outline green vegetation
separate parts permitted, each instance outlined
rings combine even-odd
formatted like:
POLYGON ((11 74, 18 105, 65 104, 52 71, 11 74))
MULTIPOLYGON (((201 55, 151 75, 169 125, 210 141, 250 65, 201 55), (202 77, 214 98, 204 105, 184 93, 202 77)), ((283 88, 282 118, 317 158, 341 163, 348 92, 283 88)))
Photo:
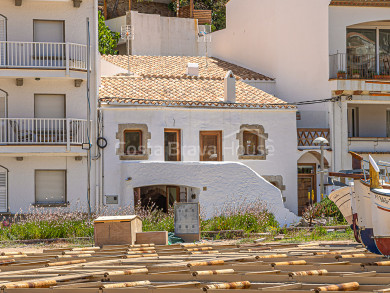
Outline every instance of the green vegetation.
MULTIPOLYGON (((280 228, 273 214, 268 212, 266 207, 261 201, 253 202, 231 203, 225 204, 213 218, 201 220, 201 231, 242 230, 248 238, 253 233, 268 232, 267 240, 272 240, 276 235, 284 234, 284 241, 297 242, 319 240, 346 240, 353 239, 353 232, 349 228, 344 232, 336 232, 329 233, 322 227, 316 227, 311 233, 304 229, 289 231, 284 227, 280 228)), ((6 221, 2 223, 0 231, 0 241, 66 238, 93 237, 93 221, 98 215, 94 215, 91 220, 81 207, 75 211, 65 208, 54 208, 50 209, 40 208, 31 208, 25 215, 16 215, 12 220, 11 224, 6 221)), ((174 232, 174 213, 172 207, 166 214, 152 205, 146 208, 137 207, 135 211, 130 208, 126 208, 115 210, 106 210, 100 211, 99 215, 116 215, 136 214, 140 216, 143 222, 143 231, 163 231, 174 232)), ((330 225, 345 224, 345 220, 334 204, 328 199, 324 199, 321 203, 313 204, 312 210, 316 212, 311 213, 314 219, 318 217, 326 217, 331 218, 330 225)), ((225 234, 225 236, 234 238, 234 234, 225 234)), ((221 235, 214 235, 215 238, 221 238, 221 235)))
POLYGON ((98 23, 98 32, 99 48, 99 52, 106 55, 109 54, 113 55, 118 53, 115 49, 119 40, 120 36, 120 34, 116 32, 112 32, 105 23, 105 19, 101 12, 99 10, 98 23))

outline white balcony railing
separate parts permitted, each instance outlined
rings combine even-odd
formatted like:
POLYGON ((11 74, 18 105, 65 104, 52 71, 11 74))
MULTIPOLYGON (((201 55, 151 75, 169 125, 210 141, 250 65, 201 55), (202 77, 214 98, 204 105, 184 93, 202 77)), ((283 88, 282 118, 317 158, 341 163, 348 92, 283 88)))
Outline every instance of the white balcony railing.
POLYGON ((388 153, 390 149, 390 138, 388 137, 349 137, 348 140, 348 145, 349 151, 360 152, 365 152, 369 153, 378 152, 388 153))
POLYGON ((87 142, 87 120, 76 119, 36 118, 0 118, 0 145, 31 145, 35 144, 44 145, 62 145, 66 144, 69 148, 70 145, 80 145, 87 142))
POLYGON ((3 41, 0 44, 0 68, 31 68, 52 69, 81 70, 87 70, 87 46, 85 45, 70 43, 57 43, 35 42, 25 42, 3 41))

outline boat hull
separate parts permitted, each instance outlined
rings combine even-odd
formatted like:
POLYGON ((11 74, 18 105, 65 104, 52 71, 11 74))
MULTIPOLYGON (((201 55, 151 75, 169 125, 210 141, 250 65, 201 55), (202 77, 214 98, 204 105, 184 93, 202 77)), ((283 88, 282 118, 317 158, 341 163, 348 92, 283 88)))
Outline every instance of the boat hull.
POLYGON ((372 189, 371 192, 371 196, 373 223, 373 227, 374 239, 377 247, 380 252, 385 256, 390 256, 390 190, 386 189, 372 189))
POLYGON ((342 214, 349 225, 353 225, 353 217, 351 205, 351 192, 353 188, 348 186, 336 190, 329 194, 328 198, 336 204, 342 214))
POLYGON ((374 236, 372 217, 372 207, 370 191, 370 186, 364 182, 360 180, 355 180, 354 185, 355 189, 356 205, 358 221, 359 233, 361 242, 367 249, 369 251, 376 254, 381 254, 377 247, 373 236, 374 236))
POLYGON ((367 228, 363 229, 360 229, 360 236, 361 242, 365 247, 368 251, 372 253, 381 255, 382 254, 379 250, 377 246, 375 241, 374 236, 373 228, 367 228))

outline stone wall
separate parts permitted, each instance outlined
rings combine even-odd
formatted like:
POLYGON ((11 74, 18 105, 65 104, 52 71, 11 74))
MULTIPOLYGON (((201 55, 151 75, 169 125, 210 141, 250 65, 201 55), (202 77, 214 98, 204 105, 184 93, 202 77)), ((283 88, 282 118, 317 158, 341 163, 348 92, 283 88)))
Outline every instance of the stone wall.
MULTIPOLYGON (((141 13, 150 14, 158 14, 162 16, 175 16, 175 13, 169 9, 168 5, 163 3, 159 3, 151 1, 146 0, 142 1, 136 0, 132 0, 131 6, 133 11, 137 11, 141 13)), ((108 19, 120 16, 126 15, 126 11, 128 11, 129 5, 129 0, 119 0, 116 12, 117 13, 113 12, 116 0, 107 0, 107 7, 108 19)))

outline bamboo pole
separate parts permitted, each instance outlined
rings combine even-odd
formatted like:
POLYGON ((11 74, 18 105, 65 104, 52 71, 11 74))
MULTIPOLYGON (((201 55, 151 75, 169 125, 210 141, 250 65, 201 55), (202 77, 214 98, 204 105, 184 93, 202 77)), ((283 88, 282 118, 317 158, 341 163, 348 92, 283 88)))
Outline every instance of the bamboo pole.
POLYGON ((85 263, 88 261, 85 259, 79 259, 81 260, 77 260, 65 261, 59 262, 47 263, 45 266, 49 267, 54 266, 62 266, 76 264, 85 263))
POLYGON ((7 284, 1 285, 1 289, 7 289, 26 288, 49 288, 52 286, 58 285, 56 280, 30 280, 32 281, 28 281, 12 282, 7 284))
POLYGON ((217 265, 221 265, 225 263, 224 260, 213 260, 211 261, 207 261, 193 262, 187 263, 187 267, 200 266, 208 266, 217 265))
POLYGON ((137 281, 135 282, 126 282, 110 284, 106 284, 100 287, 100 289, 117 288, 135 287, 138 286, 146 286, 151 284, 151 282, 149 281, 137 281))
POLYGON ((243 281, 241 282, 225 283, 209 285, 203 287, 203 291, 206 291, 214 289, 246 289, 250 288, 251 284, 249 281, 243 281))
POLYGON ((346 283, 335 285, 323 286, 315 288, 314 290, 316 293, 324 291, 354 291, 358 290, 360 286, 359 283, 355 282, 349 282, 351 283, 346 283))
POLYGON ((312 270, 308 271, 301 271, 288 273, 290 277, 297 276, 302 276, 319 275, 324 275, 328 274, 328 271, 326 270, 312 270))
POLYGON ((192 275, 195 276, 199 276, 214 275, 231 274, 235 272, 234 269, 225 269, 221 270, 217 270, 203 271, 198 271, 192 272, 192 275))
POLYGON ((104 276, 106 277, 111 276, 126 275, 141 274, 148 273, 148 269, 146 268, 142 268, 140 269, 123 270, 121 271, 110 271, 105 273, 104 276))
POLYGON ((274 266, 290 265, 305 265, 307 264, 305 260, 300 260, 296 261, 291 261, 281 262, 277 262, 271 263, 271 266, 276 267, 274 266))

